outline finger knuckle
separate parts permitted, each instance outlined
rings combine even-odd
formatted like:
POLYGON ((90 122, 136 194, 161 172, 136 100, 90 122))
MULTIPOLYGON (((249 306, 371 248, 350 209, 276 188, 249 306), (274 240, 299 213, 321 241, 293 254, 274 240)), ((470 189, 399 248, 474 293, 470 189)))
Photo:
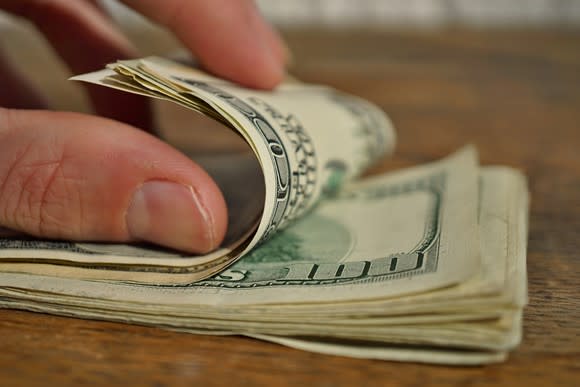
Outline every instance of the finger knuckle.
POLYGON ((79 223, 70 218, 79 211, 75 211, 79 203, 75 180, 67 175, 65 166, 66 162, 62 152, 54 150, 49 154, 39 151, 37 144, 33 143, 21 148, 9 162, 4 174, 0 174, 0 200, 2 200, 0 219, 4 219, 6 226, 22 230, 34 235, 50 237, 72 236, 77 233, 72 227, 79 223))

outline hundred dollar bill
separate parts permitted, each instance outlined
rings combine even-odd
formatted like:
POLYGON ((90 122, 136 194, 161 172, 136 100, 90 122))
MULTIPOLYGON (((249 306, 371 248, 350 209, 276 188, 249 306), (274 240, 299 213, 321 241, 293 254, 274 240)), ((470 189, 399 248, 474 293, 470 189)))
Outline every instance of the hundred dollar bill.
MULTIPOLYGON (((352 286, 360 282, 365 283, 366 298, 372 299, 387 293, 393 295, 429 290, 463 282, 478 272, 480 264, 479 243, 477 228, 477 186, 478 166, 474 149, 468 148, 441 161, 406 171, 368 179, 348 186, 334 197, 323 201, 316 209, 248 254, 238 263, 207 280, 185 283, 185 288, 195 287, 206 300, 223 296, 214 290, 248 289, 242 293, 233 292, 227 296, 230 308, 239 302, 244 305, 261 304, 265 296, 271 302, 284 303, 288 297, 293 301, 303 293, 311 301, 326 302, 347 301, 349 293, 337 293, 333 291, 335 285, 352 286), (312 285, 322 284, 314 295, 311 291, 312 285), (411 281, 416 276, 420 277, 421 281, 411 281), (378 281, 388 277, 390 281, 378 281)), ((132 288, 139 293, 148 286, 156 290, 163 289, 170 293, 182 288, 174 283, 162 288, 156 282, 126 287, 123 293, 125 297, 132 288)), ((152 293, 147 298, 155 302, 152 293)), ((190 293, 183 293, 187 300, 190 293)), ((58 281, 69 281, 60 277, 58 281)))
POLYGON ((363 100, 326 87, 294 82, 282 85, 274 92, 250 90, 169 60, 152 57, 145 59, 119 62, 104 70, 72 78, 79 80, 171 101, 215 119, 235 131, 247 142, 254 155, 247 160, 210 160, 207 166, 223 192, 230 212, 230 221, 225 241, 219 249, 206 255, 190 256, 151 247, 10 239, 0 239, 0 271, 47 274, 60 277, 162 283, 186 283, 208 277, 222 270, 310 210, 322 196, 331 194, 346 182, 357 176, 379 158, 393 149, 394 132, 390 121, 379 108, 363 100))
POLYGON ((147 324, 187 332, 209 334, 240 334, 311 351, 356 357, 450 364, 477 364, 502 360, 521 341, 521 311, 527 300, 526 278, 527 194, 525 180, 517 171, 499 167, 481 169, 477 165, 473 149, 466 149, 440 162, 348 185, 337 195, 324 201, 311 212, 253 251, 226 271, 204 281, 182 285, 152 285, 56 278, 28 274, 0 273, 0 306, 47 312, 70 316, 147 324))
POLYGON ((363 358, 468 365, 501 361, 522 339, 522 311, 527 301, 526 261, 528 197, 525 177, 507 167, 479 167, 476 151, 469 146, 438 162, 355 181, 356 176, 393 147, 395 135, 388 119, 375 105, 322 86, 287 83, 274 92, 248 90, 191 68, 158 57, 119 62, 102 70, 76 79, 170 101, 214 119, 243 137, 252 153, 224 155, 196 159, 218 183, 229 208, 229 229, 222 247, 206 256, 187 256, 152 246, 32 240, 13 237, 0 238, 0 306, 67 316, 134 323, 199 334, 243 335, 315 352, 363 358))

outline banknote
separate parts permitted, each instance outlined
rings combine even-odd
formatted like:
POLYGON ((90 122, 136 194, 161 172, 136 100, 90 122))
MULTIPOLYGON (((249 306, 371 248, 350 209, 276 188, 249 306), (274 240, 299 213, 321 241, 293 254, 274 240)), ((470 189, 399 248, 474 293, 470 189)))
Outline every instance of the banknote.
MULTIPOLYGON (((527 229, 527 192, 523 176, 508 168, 478 168, 473 149, 467 149, 439 162, 349 185, 334 197, 324 200, 311 212, 282 231, 225 271, 208 279, 188 284, 161 285, 98 281, 12 273, 0 273, 0 306, 80 317, 137 323, 200 334, 240 334, 312 351, 357 357, 451 364, 476 364, 501 360, 521 341, 521 311, 526 302, 525 252, 527 229), (458 219, 462 215, 477 228, 470 241, 465 244, 467 254, 444 242, 447 227, 454 227, 443 219, 458 219), (459 169, 475 173, 476 179, 465 180, 459 169), (460 194, 451 194, 456 183, 464 191, 460 194), (478 202, 469 204, 468 195, 478 202)), ((466 224, 450 232, 456 239, 467 239, 466 224)))
POLYGON ((220 271, 311 209, 323 196, 338 190, 341 185, 357 176, 379 158, 393 149, 394 131, 388 117, 379 109, 370 103, 327 87, 297 83, 284 84, 273 92, 246 89, 178 63, 158 58, 148 58, 140 60, 118 62, 109 69, 74 78, 80 80, 169 100, 200 113, 214 118, 241 136, 248 144, 254 162, 230 163, 228 168, 215 168, 212 164, 224 164, 223 160, 208 161, 209 167, 223 192, 230 212, 230 223, 225 241, 219 249, 203 256, 191 256, 136 246, 108 246, 59 242, 31 243, 26 240, 0 240, 0 271, 47 273, 64 277, 121 280, 137 282, 184 283, 208 277, 220 271), (256 184, 235 185, 231 183, 231 175, 237 175, 256 184))
POLYGON ((359 179, 359 175, 394 148, 394 130, 386 114, 368 102, 326 87, 291 81, 270 92, 250 90, 173 61, 154 57, 118 62, 102 70, 75 79, 172 102, 209 117, 240 136, 247 144, 247 153, 208 155, 196 159, 218 183, 230 210, 228 232, 221 248, 204 256, 190 256, 154 246, 38 240, 13 236, 0 239, 0 307, 77 317, 149 325, 193 334, 243 335, 309 351, 352 357, 460 365, 470 365, 501 361, 520 343, 522 335, 522 311, 527 301, 526 253, 529 197, 525 177, 513 168, 479 166, 476 148, 468 146, 440 160, 407 169, 359 179))

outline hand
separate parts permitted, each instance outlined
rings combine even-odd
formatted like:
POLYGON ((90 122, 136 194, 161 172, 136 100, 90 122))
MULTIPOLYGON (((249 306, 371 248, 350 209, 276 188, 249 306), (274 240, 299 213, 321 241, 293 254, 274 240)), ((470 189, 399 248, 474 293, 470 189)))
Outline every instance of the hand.
MULTIPOLYGON (((45 105, 25 79, 0 57, 0 229, 47 238, 119 242, 146 241, 194 253, 208 252, 221 244, 227 225, 227 211, 223 197, 215 183, 201 168, 179 152, 150 134, 129 124, 147 128, 150 120, 146 101, 132 95, 106 93, 105 89, 89 88, 89 96, 99 117, 74 113, 41 110, 45 105)), ((251 87, 271 89, 283 78, 286 51, 279 37, 261 17, 251 0, 122 0, 126 4, 154 21, 171 29, 209 71, 251 87)), ((103 9, 93 0, 0 0, 0 9, 30 19, 66 62, 74 74, 98 69, 117 59, 136 56, 134 48, 114 26, 103 9)))

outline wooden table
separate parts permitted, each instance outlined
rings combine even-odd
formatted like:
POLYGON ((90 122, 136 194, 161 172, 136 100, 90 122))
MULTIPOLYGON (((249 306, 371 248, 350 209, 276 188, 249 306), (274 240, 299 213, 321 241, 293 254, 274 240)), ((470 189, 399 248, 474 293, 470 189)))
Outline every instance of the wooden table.
POLYGON ((580 252, 580 31, 485 31, 452 30, 443 32, 297 31, 286 34, 295 55, 294 73, 305 80, 326 83, 374 101, 389 113, 398 129, 399 140, 396 154, 376 168, 375 172, 426 162, 443 156, 467 143, 476 143, 484 164, 504 164, 522 169, 528 175, 532 198, 528 263, 530 301, 525 313, 523 343, 504 364, 467 368, 458 368, 352 359, 307 353, 245 338, 198 336, 167 332, 159 329, 102 322, 87 321, 6 310, 0 312, 0 385, 77 385, 83 383, 118 385, 317 385, 470 385, 580 385, 580 252))

